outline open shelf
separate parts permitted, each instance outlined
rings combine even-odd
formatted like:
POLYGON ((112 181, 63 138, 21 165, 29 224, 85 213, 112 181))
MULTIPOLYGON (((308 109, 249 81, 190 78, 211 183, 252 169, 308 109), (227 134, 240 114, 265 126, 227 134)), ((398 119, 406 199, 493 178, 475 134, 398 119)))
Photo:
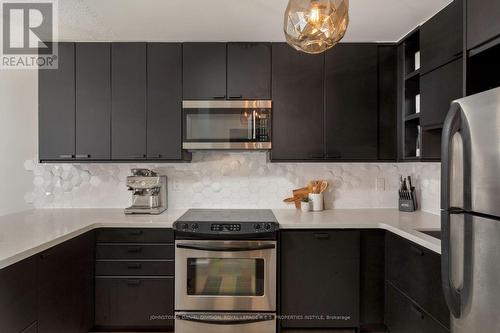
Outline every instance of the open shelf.
POLYGON ((405 80, 407 81, 410 80, 419 79, 420 75, 420 69, 417 69, 410 73, 405 76, 405 80))
MULTIPOLYGON (((419 135, 420 121, 421 116, 417 109, 417 101, 420 94, 420 78, 421 70, 416 64, 415 57, 416 53, 420 51, 420 31, 417 29, 409 34, 402 42, 402 52, 400 52, 400 68, 399 72, 401 85, 400 91, 402 95, 400 100, 402 104, 400 107, 401 131, 401 140, 400 159, 406 161, 420 161, 422 158, 422 139, 419 135), (416 156, 418 142, 420 145, 420 156, 416 156)), ((423 134, 420 129, 420 136, 423 134)))
POLYGON ((405 121, 409 122, 407 121, 416 121, 420 119, 420 113, 413 113, 415 114, 406 115, 405 120, 405 121))
POLYGON ((404 70, 405 68, 404 74, 405 76, 415 72, 420 68, 415 69, 415 54, 420 51, 420 31, 417 29, 407 37, 404 41, 404 55, 405 59, 404 64, 405 62, 404 70))

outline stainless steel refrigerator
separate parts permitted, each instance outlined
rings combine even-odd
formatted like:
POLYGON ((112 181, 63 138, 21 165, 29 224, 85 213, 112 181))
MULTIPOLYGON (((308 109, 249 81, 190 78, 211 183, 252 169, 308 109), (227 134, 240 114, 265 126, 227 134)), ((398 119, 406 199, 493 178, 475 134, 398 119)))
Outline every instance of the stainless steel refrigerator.
POLYGON ((500 87, 489 91, 454 101, 445 121, 442 140, 442 165, 441 212, 442 234, 442 278, 444 295, 451 312, 452 333, 500 332, 500 87))

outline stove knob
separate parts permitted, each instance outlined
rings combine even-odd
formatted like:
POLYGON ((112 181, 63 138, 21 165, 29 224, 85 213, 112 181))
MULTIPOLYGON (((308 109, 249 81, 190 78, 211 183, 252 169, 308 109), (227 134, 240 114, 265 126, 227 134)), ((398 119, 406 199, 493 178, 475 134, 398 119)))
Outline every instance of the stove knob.
POLYGON ((188 230, 189 226, 187 223, 183 223, 181 227, 182 227, 182 229, 186 230, 187 228, 188 230))
POLYGON ((267 223, 266 223, 264 227, 266 230, 270 230, 271 228, 271 224, 267 223))
POLYGON ((199 228, 199 225, 197 223, 193 223, 191 226, 192 229, 195 230, 199 228))
POLYGON ((258 224, 254 224, 254 229, 257 231, 261 229, 261 225, 257 223, 258 224))

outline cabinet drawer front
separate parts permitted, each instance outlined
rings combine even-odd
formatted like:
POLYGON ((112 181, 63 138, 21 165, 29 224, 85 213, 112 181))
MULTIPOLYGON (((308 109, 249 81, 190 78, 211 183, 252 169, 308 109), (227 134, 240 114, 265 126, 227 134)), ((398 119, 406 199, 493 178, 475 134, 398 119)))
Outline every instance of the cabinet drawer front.
POLYGON ((449 312, 444 299, 441 284, 441 259, 439 255, 424 249, 419 246, 397 236, 389 235, 387 239, 388 253, 387 258, 388 262, 387 279, 395 286, 415 301, 425 310, 435 317, 445 326, 449 328, 449 312))
POLYGON ((96 258, 99 259, 174 259, 174 248, 173 244, 132 244, 98 244, 96 248, 96 258))
POLYGON ((118 261, 98 260, 96 263, 96 276, 115 276, 119 275, 124 276, 173 276, 175 269, 173 260, 138 261, 122 260, 118 261))
POLYGON ((133 329, 164 328, 171 329, 173 324, 174 282, 173 278, 152 278, 130 279, 108 278, 96 278, 95 293, 95 323, 98 328, 133 329))
POLYGON ((107 228, 105 229, 99 229, 97 232, 97 242, 137 242, 146 243, 150 242, 157 243, 164 243, 162 242, 171 243, 175 242, 174 241, 173 229, 151 228, 152 229, 146 228, 107 228))
POLYGON ((419 307, 414 304, 407 298, 391 286, 387 285, 387 310, 386 321, 391 333, 445 333, 449 331, 439 323, 432 318, 419 307))

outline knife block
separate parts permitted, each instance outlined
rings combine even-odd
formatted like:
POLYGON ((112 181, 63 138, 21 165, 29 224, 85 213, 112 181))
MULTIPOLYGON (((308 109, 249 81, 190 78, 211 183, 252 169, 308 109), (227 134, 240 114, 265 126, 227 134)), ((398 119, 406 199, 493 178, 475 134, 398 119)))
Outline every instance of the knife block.
POLYGON ((400 195, 399 202, 399 211, 408 212, 413 212, 417 210, 416 194, 414 189, 412 189, 411 192, 411 197, 414 199, 410 199, 402 198, 400 195))

